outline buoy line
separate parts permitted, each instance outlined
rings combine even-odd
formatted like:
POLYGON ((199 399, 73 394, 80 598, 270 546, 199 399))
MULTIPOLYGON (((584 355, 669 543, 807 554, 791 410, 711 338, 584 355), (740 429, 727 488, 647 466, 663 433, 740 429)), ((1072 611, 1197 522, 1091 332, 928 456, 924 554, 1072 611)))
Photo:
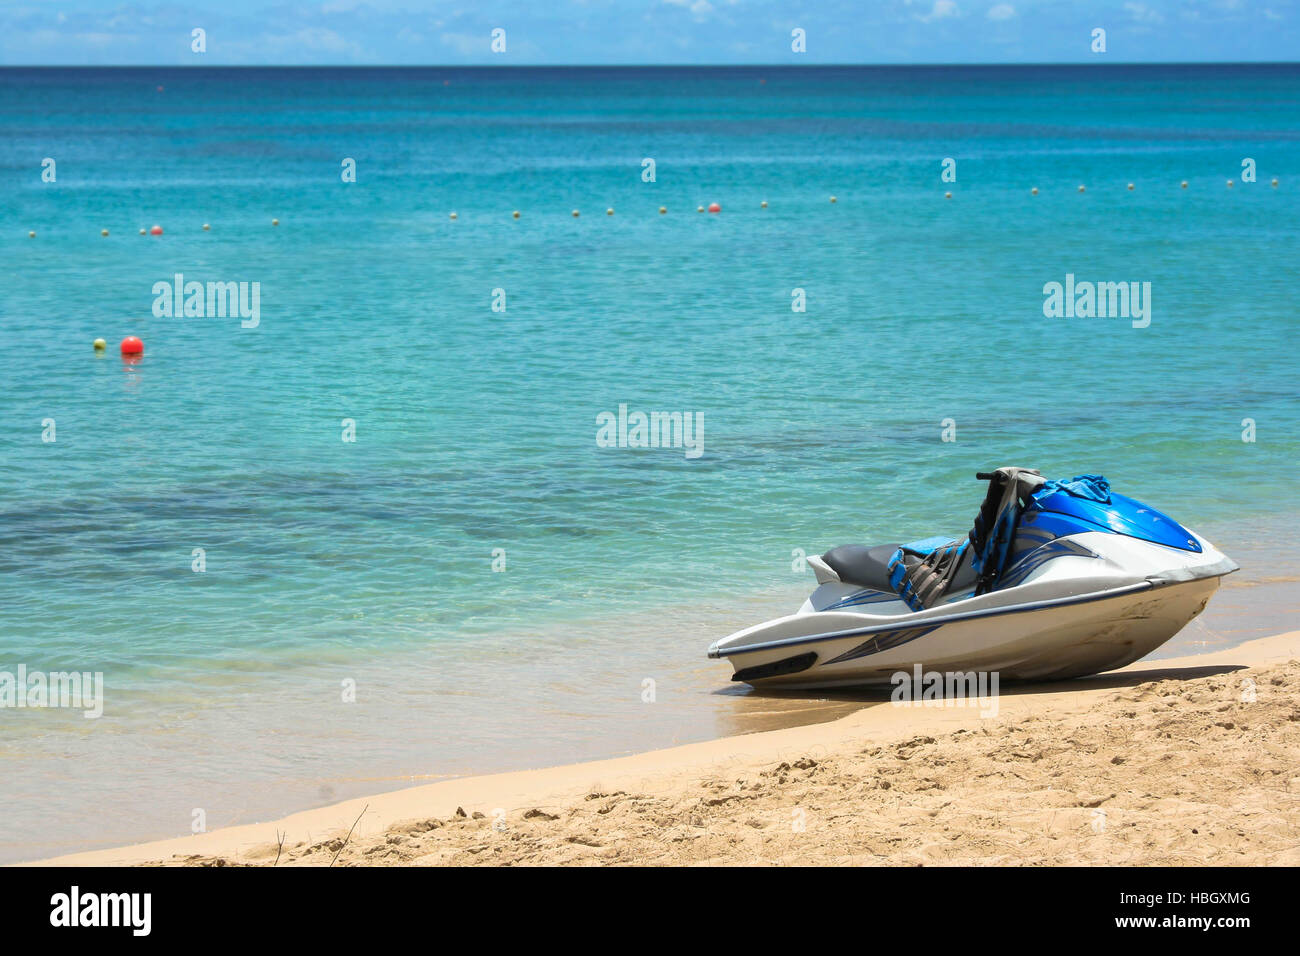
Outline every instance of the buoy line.
MULTIPOLYGON (((164 229, 161 225, 155 224, 148 228, 142 227, 138 230, 139 235, 159 237, 165 234, 164 229)), ((706 205, 697 205, 696 212, 717 214, 722 212, 721 204, 715 200, 706 205)), ((1272 177, 1268 183, 1271 188, 1277 189, 1281 183, 1278 177, 1272 177)), ((1132 192, 1136 191, 1136 184, 1130 181, 1125 183, 1125 191, 1132 192)), ((458 221, 460 217, 457 211, 449 211, 448 216, 451 221, 458 221)), ((1184 179, 1178 182, 1178 187, 1186 191, 1189 187, 1189 181, 1184 179)), ((516 209, 510 213, 510 217, 515 220, 521 219, 522 212, 516 209)), ((112 234, 109 228, 102 228, 98 231, 101 237, 108 237, 112 234)), ((1039 186, 1032 186, 1029 191, 1031 196, 1038 196, 1041 192, 1039 186)), ((659 215, 668 215, 668 207, 661 205, 656 208, 659 215)), ((606 216, 611 218, 616 214, 613 206, 605 208, 606 216)), ((1077 187, 1077 193, 1082 194, 1088 190, 1086 184, 1080 183, 1077 187)), ((1232 179, 1228 179, 1225 184, 1227 189, 1234 189, 1237 183, 1232 179)), ((200 227, 203 232, 210 232, 212 228, 210 223, 204 222, 200 227)), ((759 208, 765 210, 769 208, 769 200, 760 200, 759 208)), ((577 219, 581 216, 579 208, 574 208, 571 212, 571 217, 577 219)), ((272 218, 270 222, 271 226, 277 227, 281 224, 279 218, 272 218)), ((837 195, 829 195, 829 204, 838 204, 837 195)), ((37 238, 37 230, 28 230, 27 234, 29 238, 37 238)), ((945 191, 943 195, 944 199, 953 199, 952 191, 945 191)))

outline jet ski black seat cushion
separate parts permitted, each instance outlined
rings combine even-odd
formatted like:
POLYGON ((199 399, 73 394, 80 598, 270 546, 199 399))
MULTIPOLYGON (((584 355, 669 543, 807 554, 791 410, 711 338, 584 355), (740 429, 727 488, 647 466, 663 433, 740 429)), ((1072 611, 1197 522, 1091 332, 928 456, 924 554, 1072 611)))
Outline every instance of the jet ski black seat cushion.
MULTIPOLYGON (((847 545, 839 546, 824 554, 823 559, 839 576, 842 581, 892 594, 896 591, 890 581, 889 563, 901 546, 893 543, 879 546, 847 545)), ((962 557, 960 566, 956 569, 948 593, 957 593, 973 587, 977 577, 968 551, 962 557)))
POLYGON ((888 564, 900 546, 895 543, 871 547, 860 545, 846 545, 837 547, 825 553, 823 559, 838 575, 842 581, 893 594, 894 589, 890 582, 888 564))

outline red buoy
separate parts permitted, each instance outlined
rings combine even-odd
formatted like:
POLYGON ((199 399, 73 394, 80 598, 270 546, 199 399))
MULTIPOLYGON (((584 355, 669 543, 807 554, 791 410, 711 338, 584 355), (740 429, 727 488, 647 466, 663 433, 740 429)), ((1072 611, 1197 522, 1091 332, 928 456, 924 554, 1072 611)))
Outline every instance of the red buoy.
POLYGON ((138 337, 132 336, 128 336, 121 341, 120 348, 121 355, 139 355, 143 354, 144 348, 142 341, 138 337))
POLYGON ((708 205, 708 211, 711 213, 720 213, 721 209, 721 205, 715 202, 708 205))
POLYGON ((163 234, 163 228, 159 225, 155 225, 150 228, 150 233, 155 236, 159 236, 163 234))

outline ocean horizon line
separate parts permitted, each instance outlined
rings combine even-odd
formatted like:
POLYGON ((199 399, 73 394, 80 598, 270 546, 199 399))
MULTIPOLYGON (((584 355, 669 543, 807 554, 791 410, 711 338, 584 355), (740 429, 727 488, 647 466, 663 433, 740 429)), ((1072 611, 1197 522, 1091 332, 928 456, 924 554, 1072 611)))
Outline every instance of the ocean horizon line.
POLYGON ((325 69, 350 70, 454 70, 477 71, 556 70, 649 70, 720 71, 754 69, 806 72, 825 70, 900 70, 913 71, 941 69, 1064 69, 1082 67, 1100 70, 1139 67, 1165 68, 1180 67, 1300 67, 1300 61, 1252 60, 1238 61, 1182 60, 1106 61, 1077 60, 1052 62, 996 62, 868 63, 819 63, 807 64, 785 63, 650 63, 628 64, 579 63, 569 64, 532 63, 494 64, 396 64, 374 63, 264 64, 218 64, 188 65, 173 63, 141 64, 0 64, 0 71, 13 70, 67 71, 74 70, 184 70, 188 71, 247 70, 302 71, 325 69))

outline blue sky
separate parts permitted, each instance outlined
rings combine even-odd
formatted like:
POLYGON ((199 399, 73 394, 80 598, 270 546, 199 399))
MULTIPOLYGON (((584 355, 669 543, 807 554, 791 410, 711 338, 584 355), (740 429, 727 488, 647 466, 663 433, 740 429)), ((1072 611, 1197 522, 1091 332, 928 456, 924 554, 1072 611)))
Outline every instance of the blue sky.
POLYGON ((0 64, 101 65, 353 64, 434 65, 711 63, 887 63, 1295 61, 1300 53, 1300 0, 1122 0, 1094 3, 1059 0, 451 0, 328 0, 316 3, 245 0, 123 3, 107 0, 6 0, 0 8, 0 64), (191 30, 206 30, 207 52, 191 52, 191 30), (791 30, 806 31, 806 54, 791 52, 791 30), (1090 50, 1093 29, 1106 29, 1106 54, 1090 50), (505 29, 506 52, 491 52, 493 29, 505 29))

